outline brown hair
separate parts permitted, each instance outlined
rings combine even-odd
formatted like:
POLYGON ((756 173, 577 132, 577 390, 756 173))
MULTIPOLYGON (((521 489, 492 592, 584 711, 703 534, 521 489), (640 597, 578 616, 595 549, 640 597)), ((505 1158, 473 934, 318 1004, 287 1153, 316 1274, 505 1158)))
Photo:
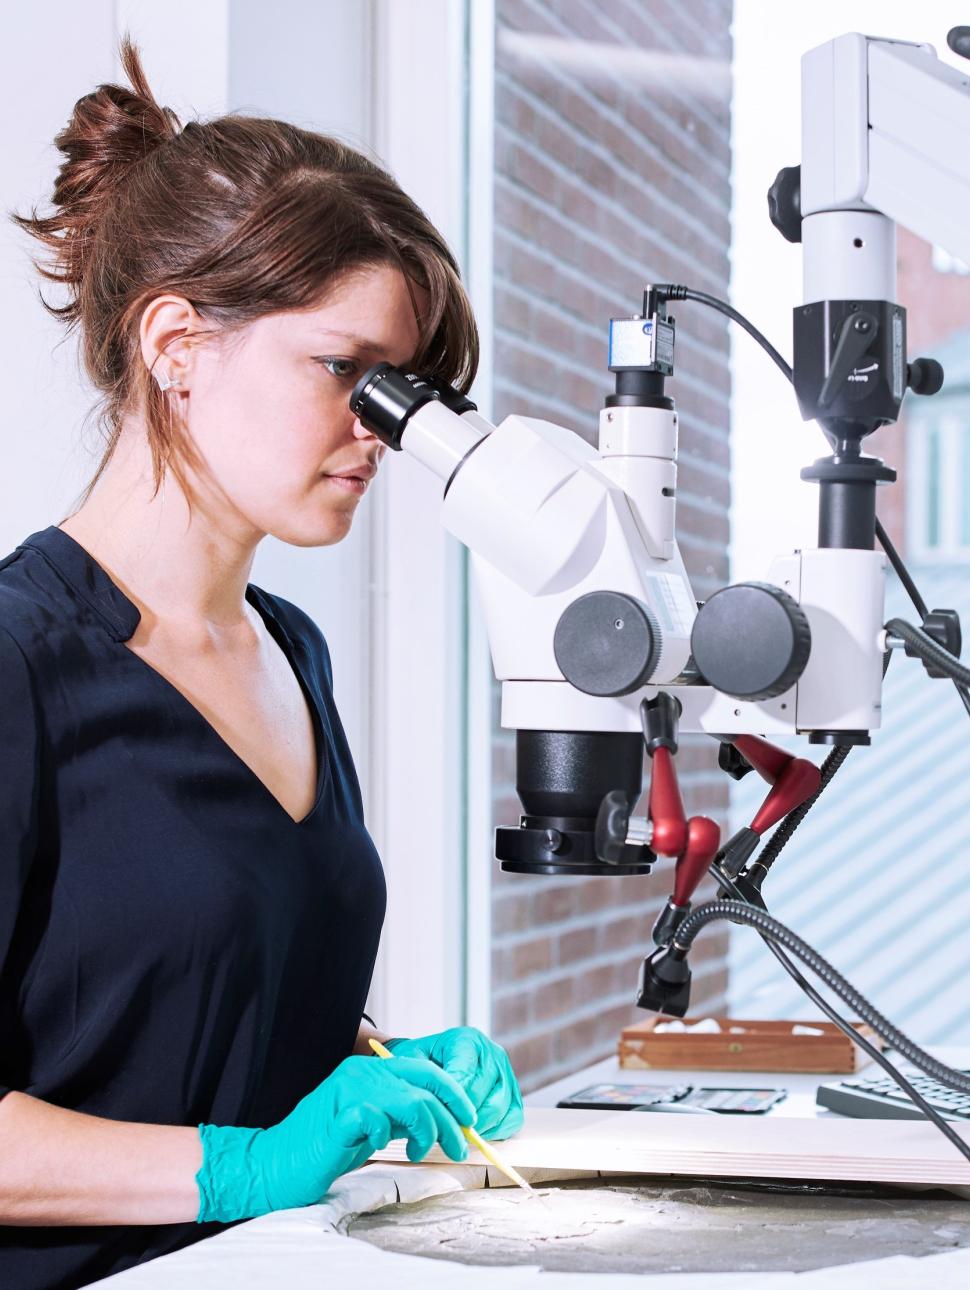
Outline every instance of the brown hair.
POLYGON ((169 398, 160 391, 140 356, 140 314, 154 296, 170 292, 184 296, 217 331, 229 333, 260 317, 279 311, 313 307, 350 271, 389 262, 430 292, 427 317, 418 317, 422 337, 414 365, 467 391, 479 361, 477 329, 455 260, 441 234, 384 169, 336 139, 277 120, 231 115, 181 125, 173 110, 158 104, 145 78, 138 51, 126 33, 120 44, 121 61, 132 88, 105 83, 76 103, 71 120, 53 141, 65 157, 54 184, 52 216, 10 217, 55 254, 51 267, 34 262, 42 277, 70 288, 69 303, 56 307, 40 297, 47 311, 81 331, 83 367, 102 396, 97 409, 106 450, 81 499, 86 501, 113 454, 125 415, 136 409, 144 414, 157 492, 167 467, 180 478, 178 459, 191 453, 169 398))

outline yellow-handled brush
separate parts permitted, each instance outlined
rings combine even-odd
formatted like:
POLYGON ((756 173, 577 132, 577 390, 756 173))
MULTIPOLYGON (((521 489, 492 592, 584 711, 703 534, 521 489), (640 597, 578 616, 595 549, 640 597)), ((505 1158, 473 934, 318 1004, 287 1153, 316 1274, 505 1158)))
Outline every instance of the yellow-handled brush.
MULTIPOLYGON (((467 1141, 481 1153, 487 1161, 504 1173, 514 1184, 535 1195, 534 1189, 513 1167, 501 1159, 493 1147, 489 1144, 471 1127, 459 1126, 467 1141)), ((394 1054, 376 1039, 371 1038, 368 1042, 374 1053, 381 1058, 393 1058, 394 1054)))

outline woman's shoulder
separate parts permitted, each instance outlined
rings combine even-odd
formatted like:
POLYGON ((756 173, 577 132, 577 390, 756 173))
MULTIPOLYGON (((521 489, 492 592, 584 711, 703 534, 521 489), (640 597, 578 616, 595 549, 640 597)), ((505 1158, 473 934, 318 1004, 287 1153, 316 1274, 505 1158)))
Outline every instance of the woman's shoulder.
POLYGON ((322 663, 327 683, 331 689, 333 685, 332 666, 329 648, 325 636, 316 621, 304 610, 294 603, 276 594, 268 592, 254 584, 249 584, 251 592, 260 598, 262 607, 271 614, 294 644, 303 647, 312 658, 319 658, 322 663))
POLYGON ((29 556, 24 546, 18 546, 15 550, 0 558, 0 630, 7 639, 25 643, 43 634, 44 626, 50 619, 49 597, 28 568, 29 556))
POLYGON ((33 712, 35 681, 29 660, 31 642, 38 640, 38 628, 43 620, 39 616, 39 607, 26 592, 15 584, 4 580, 3 571, 7 561, 0 561, 0 693, 3 697, 3 709, 0 713, 4 726, 22 713, 33 712))

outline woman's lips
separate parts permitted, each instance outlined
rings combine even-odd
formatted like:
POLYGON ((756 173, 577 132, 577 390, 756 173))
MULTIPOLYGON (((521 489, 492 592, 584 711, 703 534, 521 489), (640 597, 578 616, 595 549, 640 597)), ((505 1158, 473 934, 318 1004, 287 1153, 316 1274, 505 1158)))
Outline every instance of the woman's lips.
POLYGON ((366 490, 368 481, 359 477, 351 476, 347 476, 325 475, 324 478, 339 488, 343 491, 362 495, 366 490))

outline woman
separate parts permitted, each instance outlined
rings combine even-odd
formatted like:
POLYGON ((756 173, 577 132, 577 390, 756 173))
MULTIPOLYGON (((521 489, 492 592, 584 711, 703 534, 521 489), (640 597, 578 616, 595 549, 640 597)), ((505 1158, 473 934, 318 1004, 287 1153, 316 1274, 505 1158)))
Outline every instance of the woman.
POLYGON ((64 154, 49 218, 13 218, 55 255, 43 275, 68 287, 69 303, 50 310, 80 330, 85 368, 101 394, 108 448, 75 513, 25 540, 0 566, 0 1285, 22 1289, 81 1286, 249 1216, 310 1203, 392 1137, 406 1137, 414 1161, 438 1142, 454 1160, 465 1156, 461 1124, 500 1138, 521 1126, 521 1096, 504 1051, 472 1028, 389 1043, 394 1061, 365 1055, 375 1030, 362 1019, 384 912, 383 870, 363 823, 359 785, 334 702, 329 654, 320 630, 298 607, 247 583, 255 549, 268 532, 295 546, 324 546, 343 539, 384 451, 348 410, 358 374, 379 359, 420 368, 467 389, 477 362, 476 328, 450 251, 424 215, 383 170, 334 140, 276 121, 227 117, 185 126, 155 101, 127 36, 121 55, 132 89, 106 84, 80 101, 56 142, 64 154))

